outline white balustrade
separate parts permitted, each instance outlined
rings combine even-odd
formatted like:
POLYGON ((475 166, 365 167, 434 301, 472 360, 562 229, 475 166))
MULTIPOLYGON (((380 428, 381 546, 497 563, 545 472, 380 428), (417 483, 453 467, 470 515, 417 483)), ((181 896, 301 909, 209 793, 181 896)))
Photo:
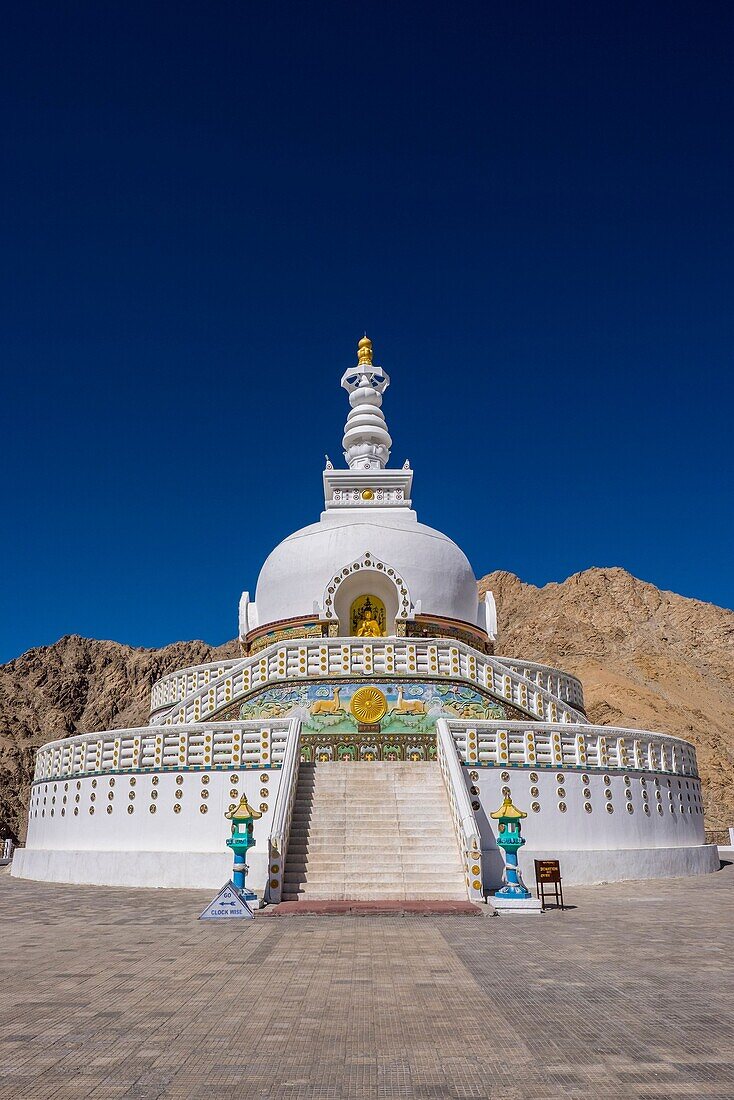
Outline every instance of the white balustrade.
POLYGON ((280 682, 362 676, 388 676, 456 680, 483 688, 545 721, 587 722, 585 715, 562 696, 570 694, 580 696, 577 706, 584 705, 579 682, 556 670, 533 664, 506 663, 503 659, 482 654, 463 643, 442 639, 387 638, 370 640, 301 638, 275 644, 247 658, 182 671, 157 683, 153 690, 152 722, 166 725, 201 721, 230 702, 258 689, 263 690, 280 682), (187 691, 170 707, 170 699, 160 704, 161 697, 175 691, 187 691), (544 686, 543 677, 559 693, 544 686), (519 669, 524 669, 531 675, 525 676, 519 669))
POLYGON ((242 657, 178 670, 161 678, 154 684, 151 695, 151 712, 173 704, 212 682, 222 679, 228 670, 242 663, 242 657))
POLYGON ((462 859, 468 896, 471 901, 484 901, 481 867, 481 842, 478 828, 457 753, 457 745, 445 719, 439 719, 436 726, 437 748, 437 757, 443 778, 450 806, 453 822, 462 859))
POLYGON ((282 761, 281 778, 276 797, 269 841, 269 875, 266 895, 269 901, 276 903, 281 900, 285 863, 298 782, 298 775, 300 759, 301 720, 296 718, 291 721, 282 761))
POLYGON ((34 781, 76 778, 103 773, 145 770, 179 770, 189 768, 207 769, 282 766, 289 734, 297 720, 293 719, 152 726, 80 735, 47 744, 37 751, 34 781))
POLYGON ((545 689, 551 694, 563 700, 576 708, 583 710, 584 706, 583 686, 578 678, 568 673, 546 665, 500 655, 496 658, 519 675, 545 689))
POLYGON ((475 722, 448 719, 447 724, 462 760, 469 765, 490 765, 508 767, 603 769, 637 770, 698 777, 695 747, 680 738, 648 731, 588 724, 554 723, 492 720, 475 722))

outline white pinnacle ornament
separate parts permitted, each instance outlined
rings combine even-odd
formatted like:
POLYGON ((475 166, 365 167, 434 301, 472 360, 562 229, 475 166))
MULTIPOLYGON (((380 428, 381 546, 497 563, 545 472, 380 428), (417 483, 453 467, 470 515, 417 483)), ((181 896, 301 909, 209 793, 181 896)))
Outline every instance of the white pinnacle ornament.
POLYGON ((390 383, 389 375, 380 367, 372 364, 372 343, 366 335, 358 343, 358 364, 344 372, 341 382, 342 387, 348 392, 351 409, 347 418, 343 440, 344 456, 350 468, 356 470, 382 469, 387 465, 392 441, 381 409, 383 393, 390 383))

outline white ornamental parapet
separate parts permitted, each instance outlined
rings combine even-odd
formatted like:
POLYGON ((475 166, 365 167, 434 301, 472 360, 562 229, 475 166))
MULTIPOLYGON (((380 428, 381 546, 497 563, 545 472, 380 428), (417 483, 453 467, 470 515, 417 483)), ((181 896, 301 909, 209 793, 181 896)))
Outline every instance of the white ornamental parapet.
POLYGON ((583 711, 585 706, 584 701, 583 686, 580 680, 571 674, 550 666, 517 658, 512 658, 505 655, 495 655, 497 660, 519 675, 543 688, 553 695, 574 707, 583 711))
POLYGON ((37 751, 34 782, 74 778, 107 773, 169 770, 281 767, 288 736, 298 718, 241 722, 214 722, 191 725, 153 726, 78 735, 44 745, 37 751))
POLYGON ((449 719, 447 725, 453 737, 460 757, 466 764, 477 766, 517 767, 641 771, 698 778, 695 748, 683 739, 664 734, 627 728, 586 724, 551 723, 491 720, 477 722, 449 719))
POLYGON ((183 670, 158 682, 153 688, 151 720, 157 724, 198 722, 210 717, 230 702, 279 683, 370 676, 390 676, 452 680, 483 688, 542 721, 587 722, 580 708, 583 698, 578 680, 557 670, 529 663, 522 664, 483 654, 462 642, 449 639, 388 637, 373 639, 335 638, 296 638, 278 642, 250 656, 237 661, 183 670), (194 685, 192 690, 172 704, 171 696, 194 685), (562 691, 562 696, 545 687, 546 681, 562 691), (567 700, 563 694, 579 699, 577 706, 567 700), (528 671, 529 677, 517 669, 528 671))

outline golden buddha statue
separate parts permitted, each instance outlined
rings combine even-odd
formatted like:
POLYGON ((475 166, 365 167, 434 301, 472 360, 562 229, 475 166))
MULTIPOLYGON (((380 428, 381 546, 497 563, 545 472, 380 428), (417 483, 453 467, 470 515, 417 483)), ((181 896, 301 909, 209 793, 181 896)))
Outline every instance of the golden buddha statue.
POLYGON ((357 637, 377 637, 382 636, 382 631, 378 623, 370 609, 365 609, 361 618, 358 623, 356 634, 357 637))

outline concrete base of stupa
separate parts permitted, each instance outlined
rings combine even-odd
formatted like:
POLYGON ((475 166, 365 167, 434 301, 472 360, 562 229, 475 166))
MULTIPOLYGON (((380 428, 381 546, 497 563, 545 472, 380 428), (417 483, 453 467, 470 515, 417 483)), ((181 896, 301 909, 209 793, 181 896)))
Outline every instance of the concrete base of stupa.
MULTIPOLYGON (((14 877, 52 882, 124 887, 218 889, 231 873, 232 860, 229 852, 115 851, 65 850, 19 848, 14 853, 12 872, 14 877)), ((533 859, 559 859, 564 887, 669 877, 687 877, 718 871, 720 863, 719 852, 715 844, 674 848, 555 851, 521 851, 520 868, 526 883, 534 883, 533 859)), ((248 856, 248 884, 261 895, 266 888, 268 865, 264 853, 254 850, 248 856)), ((502 863, 496 851, 483 853, 486 889, 497 889, 502 883, 502 863)))
MULTIPOLYGON (((719 870, 720 860, 717 845, 696 845, 641 848, 546 850, 523 848, 517 857, 523 880, 530 886, 535 882, 534 860, 559 860, 563 885, 591 885, 623 881, 695 876, 719 870)), ((502 885, 504 863, 500 852, 496 849, 482 851, 485 889, 494 890, 502 885)))
MULTIPOLYGON (((18 848, 15 853, 11 872, 14 877, 50 882, 123 887, 218 890, 232 873, 232 855, 228 852, 112 851, 80 851, 18 848)), ((267 880, 267 857, 261 853, 251 853, 248 860, 248 886, 260 894, 264 892, 267 880)))
POLYGON ((686 877, 710 873, 718 870, 720 864, 717 847, 713 845, 601 850, 539 851, 535 850, 520 852, 519 865, 526 883, 534 883, 534 860, 559 860, 564 885, 589 885, 631 880, 640 880, 673 877, 686 877))

